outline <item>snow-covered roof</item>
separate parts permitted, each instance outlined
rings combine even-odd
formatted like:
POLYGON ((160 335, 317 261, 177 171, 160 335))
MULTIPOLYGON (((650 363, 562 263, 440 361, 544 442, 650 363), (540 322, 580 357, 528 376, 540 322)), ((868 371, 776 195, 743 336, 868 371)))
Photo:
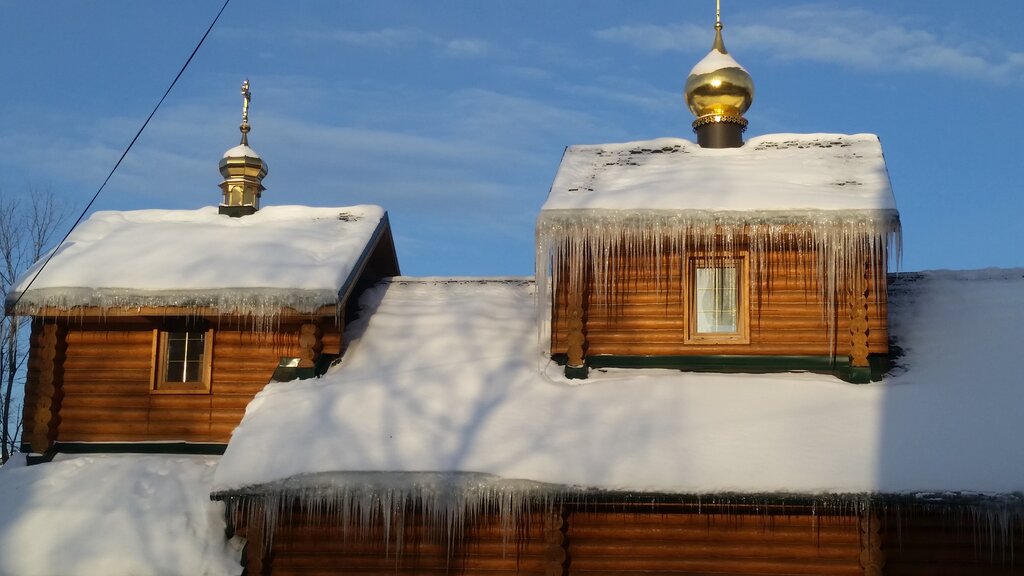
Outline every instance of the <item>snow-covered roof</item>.
POLYGON ((210 484, 217 457, 134 455, 59 456, 51 463, 28 467, 24 466, 24 456, 17 455, 0 469, 0 575, 21 576, 114 576, 182 574, 216 576, 234 576, 241 572, 239 543, 225 538, 224 504, 209 499, 210 484))
POLYGON ((715 149, 703 148, 688 140, 668 138, 629 143, 570 146, 566 151, 541 214, 557 210, 615 210, 791 213, 813 210, 848 211, 896 211, 896 205, 879 139, 873 134, 772 134, 751 138, 740 148, 715 149))
POLYGON ((471 473, 471 483, 490 478, 599 489, 680 493, 897 493, 927 491, 1018 492, 1024 489, 1024 420, 1019 413, 1024 397, 1016 362, 1024 321, 1024 270, 908 273, 893 282, 890 297, 891 335, 903 352, 896 369, 883 382, 860 386, 817 374, 716 374, 655 370, 594 370, 586 381, 569 381, 540 353, 534 320, 535 288, 532 280, 478 280, 396 279, 371 288, 362 299, 364 309, 349 331, 350 345, 342 363, 319 380, 269 384, 250 404, 215 473, 214 490, 224 493, 267 486, 352 483, 385 482, 437 482, 422 472, 471 473))
MULTIPOLYGON (((193 210, 98 211, 80 225, 60 248, 19 301, 16 312, 30 314, 47 307, 66 309, 76 306, 117 307, 163 306, 210 307, 224 313, 239 312, 273 316, 286 306, 305 313, 337 302, 338 294, 384 222, 386 213, 378 206, 365 205, 339 208, 314 208, 299 206, 271 206, 239 219, 219 214, 216 206, 193 210)), ((9 304, 23 291, 40 266, 42 259, 18 281, 8 300, 9 304)))

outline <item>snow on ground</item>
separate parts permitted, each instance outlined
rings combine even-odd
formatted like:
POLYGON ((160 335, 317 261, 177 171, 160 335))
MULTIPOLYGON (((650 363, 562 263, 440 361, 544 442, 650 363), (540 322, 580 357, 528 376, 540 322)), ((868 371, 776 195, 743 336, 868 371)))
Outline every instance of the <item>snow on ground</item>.
POLYGON ((470 472, 565 485, 619 490, 688 493, 763 492, 819 493, 953 491, 1004 493, 1024 490, 1024 418, 1019 417, 1024 395, 1016 365, 1024 332, 1024 270, 937 272, 906 275, 894 284, 891 305, 893 336, 905 352, 898 369, 882 383, 854 386, 830 376, 799 373, 763 375, 704 374, 662 370, 594 370, 587 381, 569 381, 538 352, 533 281, 400 279, 377 286, 364 296, 362 317, 349 328, 352 342, 342 364, 320 379, 269 385, 250 405, 215 474, 214 491, 227 491, 308 474, 335 472, 470 472))
MULTIPOLYGON (((218 214, 216 206, 193 210, 98 211, 78 227, 58 251, 19 303, 19 313, 31 313, 35 308, 49 306, 212 306, 224 312, 274 310, 286 305, 307 312, 336 303, 338 293, 385 215, 381 207, 365 205, 339 208, 314 208, 299 206, 269 206, 240 219, 218 214)), ((8 300, 25 289, 42 261, 21 277, 8 300)))
POLYGON ((224 505, 210 501, 210 483, 218 458, 205 456, 131 455, 92 455, 88 456, 59 456, 53 462, 29 467, 17 464, 24 456, 16 456, 0 469, 0 574, 16 576, 85 576, 238 575, 241 571, 239 547, 225 539, 224 505))
POLYGON ((566 150, 542 213, 554 210, 683 210, 720 212, 744 211, 757 218, 759 212, 776 213, 813 210, 862 211, 894 211, 896 206, 880 142, 874 134, 772 134, 749 139, 741 148, 707 149, 685 139, 667 138, 630 143, 571 146, 566 150))

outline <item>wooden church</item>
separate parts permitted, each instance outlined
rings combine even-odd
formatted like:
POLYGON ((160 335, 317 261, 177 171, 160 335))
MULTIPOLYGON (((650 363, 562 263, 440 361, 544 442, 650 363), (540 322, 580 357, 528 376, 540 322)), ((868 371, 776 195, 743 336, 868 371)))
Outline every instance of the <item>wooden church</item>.
MULTIPOLYGON (((879 141, 874 135, 782 134, 743 139, 754 81, 726 50, 719 17, 712 49, 691 71, 684 90, 697 142, 677 138, 569 147, 537 219, 536 279, 414 279, 401 277, 386 212, 378 207, 259 206, 268 164, 248 145, 248 83, 243 84, 242 139, 220 161, 222 201, 218 208, 96 213, 24 277, 7 299, 7 312, 33 318, 23 437, 31 468, 56 467, 67 454, 115 453, 128 460, 143 452, 214 455, 201 465, 217 467, 197 496, 218 520, 217 547, 240 549, 228 571, 210 568, 200 573, 258 576, 351 574, 664 575, 1006 575, 1023 573, 1024 507, 1004 499, 944 494, 890 493, 864 466, 846 465, 842 453, 805 454, 806 439, 765 440, 769 430, 737 439, 717 427, 687 428, 703 415, 682 412, 711 388, 871 391, 836 380, 863 384, 881 378, 890 363, 888 267, 900 249, 900 221, 879 141), (795 484, 758 477, 760 463, 784 458, 823 476, 795 484)), ((66 543, 40 535, 42 549, 69 554, 66 543)), ((872 458, 878 447, 847 458, 872 458)))
POLYGON ((297 206, 259 207, 268 164, 248 145, 248 80, 242 87, 244 99, 241 144, 226 151, 220 162, 223 198, 219 208, 95 213, 53 255, 35 265, 7 300, 8 312, 33 317, 24 409, 25 450, 40 454, 74 450, 133 450, 138 442, 180 443, 180 450, 221 453, 250 400, 272 377, 289 378, 321 372, 344 351, 341 335, 348 301, 364 284, 399 272, 387 215, 380 207, 312 208, 297 206))

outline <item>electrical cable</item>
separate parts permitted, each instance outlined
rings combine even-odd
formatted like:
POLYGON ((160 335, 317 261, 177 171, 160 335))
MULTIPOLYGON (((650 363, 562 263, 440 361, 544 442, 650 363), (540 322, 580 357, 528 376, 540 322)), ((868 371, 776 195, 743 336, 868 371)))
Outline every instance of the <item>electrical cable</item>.
POLYGON ((18 295, 14 302, 7 306, 8 310, 13 310, 50 261, 57 253, 59 248, 69 237, 74 230, 82 221, 105 187, 130 151, 160 107, 185 71, 205 41, 231 0, 225 0, 222 6, 191 53, 157 103, 93 196, 61 241, 56 244, 42 264, 18 295))

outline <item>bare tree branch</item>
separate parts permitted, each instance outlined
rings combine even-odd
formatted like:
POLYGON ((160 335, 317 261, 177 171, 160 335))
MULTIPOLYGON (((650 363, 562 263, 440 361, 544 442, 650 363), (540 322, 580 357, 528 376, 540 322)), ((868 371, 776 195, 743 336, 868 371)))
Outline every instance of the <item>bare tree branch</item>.
MULTIPOLYGON (((17 281, 29 266, 40 258, 66 215, 50 189, 30 187, 28 191, 29 199, 27 203, 22 200, 3 193, 0 188, 0 287, 5 296, 14 288, 17 281)), ((28 324, 27 318, 10 315, 0 320, 0 376, 2 384, 2 397, 0 401, 0 462, 5 462, 18 448, 23 417, 20 409, 15 411, 16 422, 12 422, 12 405, 15 390, 24 383, 26 362, 28 352, 26 328, 28 324)))

